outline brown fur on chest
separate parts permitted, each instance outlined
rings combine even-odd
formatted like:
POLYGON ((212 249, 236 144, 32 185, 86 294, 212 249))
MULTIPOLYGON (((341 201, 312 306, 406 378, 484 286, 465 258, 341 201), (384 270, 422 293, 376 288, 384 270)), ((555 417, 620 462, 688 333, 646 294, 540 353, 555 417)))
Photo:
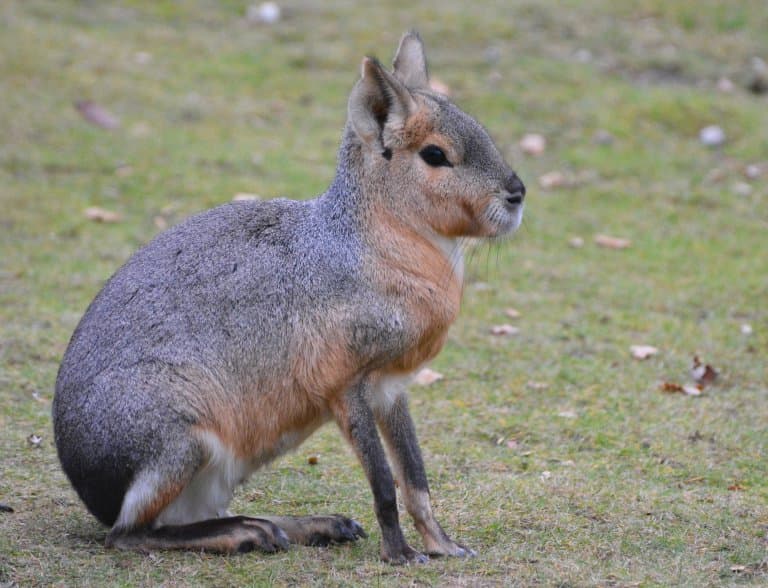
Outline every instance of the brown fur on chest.
POLYGON ((387 366, 386 371, 409 372, 437 355, 445 342, 448 330, 458 315, 462 291, 462 283, 450 261, 438 247, 412 229, 384 214, 377 216, 379 227, 374 245, 378 256, 370 260, 367 269, 376 288, 405 319, 405 341, 403 352, 387 366))

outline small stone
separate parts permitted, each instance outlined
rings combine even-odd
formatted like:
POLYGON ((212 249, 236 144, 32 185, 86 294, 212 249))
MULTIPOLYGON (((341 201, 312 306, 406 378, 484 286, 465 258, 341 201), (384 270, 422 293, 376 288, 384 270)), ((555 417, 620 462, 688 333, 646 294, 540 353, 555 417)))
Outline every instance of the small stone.
POLYGON ((725 93, 730 93, 734 91, 735 87, 734 83, 730 79, 726 77, 720 77, 717 82, 717 87, 718 91, 725 93))
POLYGON ((748 183, 739 181, 733 184, 732 190, 734 194, 738 196, 745 197, 750 195, 753 191, 752 186, 748 183))
POLYGON ((499 83, 503 80, 503 76, 502 75, 499 71, 495 70, 489 73, 487 78, 489 83, 493 85, 495 85, 499 83))
POLYGON ((582 248, 584 245, 584 240, 582 237, 576 236, 577 237, 572 237, 569 241, 569 246, 573 248, 582 248))
POLYGON ((740 330, 743 335, 749 335, 753 333, 753 329, 751 325, 746 323, 745 323, 740 326, 740 330))
POLYGON ((546 139, 543 135, 536 133, 529 133, 524 135, 520 142, 520 147, 525 154, 536 156, 542 155, 546 148, 546 139))
POLYGON ((134 54, 134 62, 140 65, 144 65, 148 64, 152 61, 152 57, 151 53, 144 51, 139 51, 134 54))
POLYGON ((488 46, 484 52, 484 58, 489 64, 493 64, 497 63, 500 59, 502 54, 501 49, 497 46, 488 46))
POLYGON ((719 126, 715 125, 711 125, 700 129, 699 136, 700 142, 707 147, 721 147, 725 142, 726 138, 724 130, 719 126))
POLYGON ((592 52, 588 49, 584 48, 580 48, 574 53, 574 57, 577 62, 582 63, 588 63, 593 60, 593 56, 592 52))
POLYGON ((593 134, 592 141, 594 144, 601 145, 609 145, 613 143, 615 139, 613 135, 608 131, 603 129, 599 129, 593 134))
POLYGON ((247 8, 246 15, 246 19, 248 22, 260 24, 269 24, 269 25, 277 23, 281 17, 281 10, 278 4, 274 2, 264 2, 264 3, 251 5, 247 8))
POLYGON ((750 80, 747 86, 750 92, 759 95, 764 94, 768 92, 768 64, 761 58, 756 56, 751 59, 751 69, 750 80))
POLYGON ((744 169, 744 174, 747 179, 754 180, 760 177, 762 170, 760 165, 756 164, 748 164, 744 169))

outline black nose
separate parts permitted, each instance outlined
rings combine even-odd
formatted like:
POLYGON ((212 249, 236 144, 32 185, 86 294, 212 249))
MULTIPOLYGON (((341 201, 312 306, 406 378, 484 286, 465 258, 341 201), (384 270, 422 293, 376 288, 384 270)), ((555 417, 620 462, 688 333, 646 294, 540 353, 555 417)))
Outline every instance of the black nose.
POLYGON ((504 187, 509 194, 505 199, 508 203, 515 205, 521 204, 523 202, 526 192, 525 186, 516 174, 512 174, 505 180, 504 187))

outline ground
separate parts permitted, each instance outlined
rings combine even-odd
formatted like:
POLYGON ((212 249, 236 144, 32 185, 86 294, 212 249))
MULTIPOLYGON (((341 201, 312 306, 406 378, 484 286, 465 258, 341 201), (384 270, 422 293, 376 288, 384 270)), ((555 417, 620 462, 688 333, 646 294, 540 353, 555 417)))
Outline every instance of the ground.
POLYGON ((413 3, 285 2, 281 20, 272 26, 246 22, 246 2, 94 2, 19 0, 0 4, 0 501, 16 512, 0 512, 0 585, 523 585, 572 586, 765 585, 768 581, 768 100, 760 88, 761 60, 768 60, 768 15, 763 1, 723 2, 708 0, 447 2, 417 8, 413 3), (250 481, 237 495, 233 509, 242 513, 346 513, 361 521, 371 536, 356 545, 227 558, 193 553, 124 553, 104 550, 105 530, 84 510, 60 470, 52 442, 50 407, 57 366, 77 321, 106 278, 140 245, 189 214, 228 201, 238 192, 305 199, 324 190, 331 178, 348 96, 364 53, 390 59, 402 31, 416 26, 426 41, 433 74, 449 87, 456 102, 484 123, 529 188, 525 223, 515 239, 471 251, 462 313, 443 352, 430 366, 445 378, 412 391, 413 411, 423 446, 438 516, 448 530, 480 554, 471 560, 433 560, 428 565, 398 568, 378 562, 379 538, 368 488, 355 459, 331 425, 250 481), (699 396, 661 392, 661 383, 694 384, 689 368, 696 354, 720 374, 699 396), (112 131, 87 122, 73 104, 88 99, 120 120, 112 131), (701 144, 698 131, 710 124, 722 127, 726 142, 713 148, 701 144), (524 153, 519 142, 526 133, 540 133, 548 142, 539 156, 524 153), (90 206, 120 214, 119 223, 97 223, 84 215, 90 206), (631 241, 624 250, 600 246, 593 239, 601 233, 631 241), (632 358, 630 345, 653 345, 659 352, 644 361, 632 358), (509 322, 519 333, 493 336, 490 328, 509 322))

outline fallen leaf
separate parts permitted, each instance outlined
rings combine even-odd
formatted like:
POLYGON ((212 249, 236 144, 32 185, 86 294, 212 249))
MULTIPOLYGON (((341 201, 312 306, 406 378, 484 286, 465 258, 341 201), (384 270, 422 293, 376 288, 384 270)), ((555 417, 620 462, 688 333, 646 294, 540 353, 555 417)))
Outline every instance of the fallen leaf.
POLYGON ((631 246, 631 241, 628 239, 610 236, 603 234, 599 234, 595 236, 594 241, 598 246, 611 249, 625 249, 631 246))
POLYGON ((430 77, 429 82, 430 88, 434 91, 447 97, 450 97, 452 93, 451 88, 444 82, 438 78, 434 77, 430 77))
POLYGON ((734 565, 730 567, 730 571, 734 573, 741 573, 745 571, 746 570, 746 566, 742 565, 734 565))
POLYGON ((526 384, 527 387, 533 390, 543 390, 548 388, 550 384, 543 382, 529 380, 526 384))
POLYGON ((578 417, 576 416, 578 416, 576 412, 571 410, 563 410, 565 411, 560 411, 558 414, 559 417, 564 418, 573 419, 578 417))
POLYGON ((630 348, 630 352, 635 359, 644 360, 659 353, 658 349, 652 346, 648 345, 632 345, 630 348))
POLYGON ((115 223, 121 221, 121 214, 98 207, 90 207, 84 210, 84 214, 87 219, 97 222, 110 223, 115 223))
POLYGON ((660 386, 660 391, 667 393, 684 393, 683 386, 679 384, 665 381, 660 386))
POLYGON ((686 395, 695 396, 699 396, 702 392, 702 388, 698 386, 694 385, 683 385, 683 391, 686 395))
POLYGON ((308 464, 313 466, 318 464, 319 462, 319 456, 317 455, 310 455, 307 459, 308 464))
POLYGON ((660 385, 660 391, 667 393, 679 393, 691 396, 698 396, 702 394, 702 390, 700 386, 690 384, 682 385, 676 383, 664 381, 660 385))
POLYGON ((553 189, 565 186, 568 182, 566 177, 561 171, 551 171, 540 176, 539 181, 540 186, 544 189, 547 190, 553 189))
POLYGON ((543 471, 540 476, 541 480, 544 481, 545 481, 551 478, 552 475, 550 471, 543 471))
POLYGON ((118 166, 115 170, 115 175, 118 177, 130 177, 133 173, 133 169, 131 166, 122 164, 118 166))
POLYGON ((502 336, 518 334, 520 329, 512 325, 506 324, 502 324, 491 327, 490 331, 492 335, 502 336))
POLYGON ((512 449, 517 449, 519 446, 519 442, 513 439, 509 439, 506 444, 507 448, 512 449))
POLYGON ((693 379, 703 387, 713 383, 717 378, 719 374, 710 364, 702 364, 698 356, 694 356, 693 360, 693 364, 690 372, 693 379))
POLYGON ((526 154, 536 156, 542 155, 546 148, 546 139, 543 135, 536 133, 529 133, 524 135, 519 144, 522 151, 526 154))
POLYGON ((521 315, 519 311, 513 308, 508 308, 503 312, 510 318, 511 318, 515 319, 520 317, 521 315))
POLYGON ((42 441, 42 437, 35 434, 32 434, 27 437, 27 441, 30 446, 34 448, 38 448, 41 445, 42 441))
POLYGON ((418 385, 425 386, 430 385, 444 378, 443 374, 435 371, 428 368, 424 368, 416 374, 413 381, 418 385))
POLYGON ((94 125, 104 129, 113 130, 120 127, 120 120, 104 108, 94 102, 86 100, 80 100, 75 103, 75 106, 85 120, 94 125))
POLYGON ((740 329, 741 333, 745 335, 748 335, 752 334, 753 330, 752 326, 746 323, 741 325, 740 329))
POLYGON ((744 486, 739 483, 735 483, 729 486, 728 485, 728 490, 731 491, 745 491, 746 489, 744 486))
POLYGON ((231 200, 236 201, 248 201, 261 200, 261 196, 257 194, 240 192, 242 193, 236 193, 231 200))

